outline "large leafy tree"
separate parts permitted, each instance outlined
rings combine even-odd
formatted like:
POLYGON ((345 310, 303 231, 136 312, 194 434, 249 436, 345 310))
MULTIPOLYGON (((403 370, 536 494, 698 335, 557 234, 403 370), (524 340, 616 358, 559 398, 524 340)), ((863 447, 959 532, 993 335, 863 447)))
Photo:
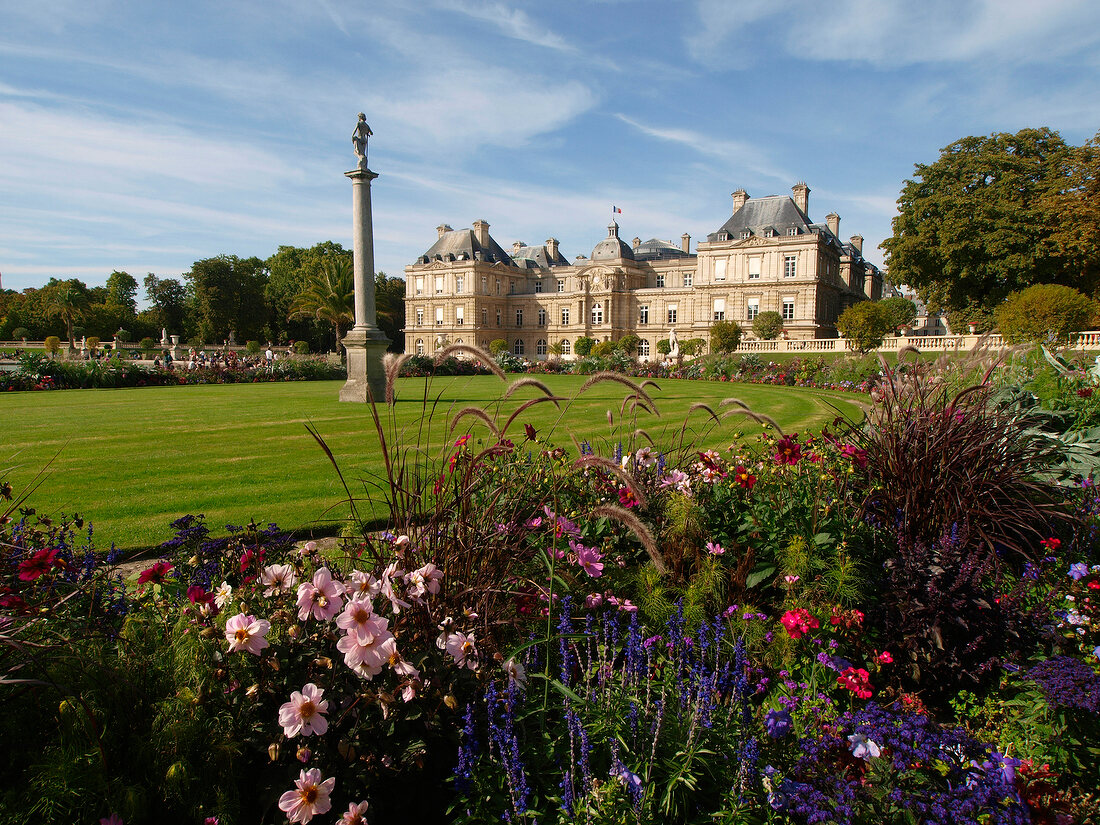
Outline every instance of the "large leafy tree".
POLYGON ((377 326, 391 339, 390 352, 404 352, 404 337, 402 330, 405 325, 405 298, 406 282, 401 278, 388 276, 383 272, 377 272, 375 279, 375 295, 377 326))
POLYGON ((893 327, 889 310, 883 307, 880 302, 862 301, 847 308, 837 319, 837 328, 840 333, 858 351, 865 353, 882 345, 885 334, 893 327))
POLYGON ((310 276, 303 289, 291 303, 289 317, 313 318, 333 325, 337 346, 343 335, 344 329, 354 321, 354 281, 351 257, 332 256, 325 260, 319 270, 310 276))
POLYGON ((264 261, 256 257, 240 258, 234 255, 221 255, 195 262, 190 272, 185 274, 192 300, 197 335, 205 342, 216 342, 227 339, 234 333, 239 341, 263 338, 268 314, 264 290, 268 274, 264 261))
POLYGON ((1036 283, 1062 283, 1091 291, 1095 284, 1082 282, 1082 267, 1074 265, 1073 254, 1052 241, 1059 223, 1051 202, 1069 189, 1077 153, 1054 131, 1043 128, 960 139, 943 149, 936 163, 916 165, 914 178, 905 182, 898 202, 899 214, 893 219, 893 236, 884 242, 891 278, 916 288, 924 300, 934 307, 956 310, 972 302, 994 307, 1010 293, 1036 283))
POLYGON ((320 325, 310 316, 291 316, 291 306, 300 293, 305 290, 310 279, 317 275, 325 261, 334 258, 345 258, 351 262, 352 252, 343 248, 341 244, 326 240, 309 248, 288 246, 282 246, 265 262, 270 275, 264 289, 270 312, 270 325, 274 332, 273 337, 284 337, 296 340, 307 338, 320 345, 326 332, 325 325, 320 325))
POLYGON ((148 273, 144 279, 146 298, 150 305, 150 309, 143 313, 155 328, 154 338, 164 329, 170 334, 184 335, 187 318, 187 292, 183 284, 175 279, 160 279, 152 273, 148 273))
POLYGON ((1094 292, 1100 281, 1100 131, 1095 137, 1083 145, 1072 150, 1070 167, 1063 187, 1051 191, 1044 200, 1047 219, 1053 228, 1051 239, 1056 253, 1066 260, 1069 272, 1077 276, 1079 288, 1094 292))
POLYGON ((104 303, 122 308, 123 314, 133 317, 137 312, 136 303, 138 284, 137 280, 127 272, 115 270, 108 278, 106 284, 106 299, 104 303))

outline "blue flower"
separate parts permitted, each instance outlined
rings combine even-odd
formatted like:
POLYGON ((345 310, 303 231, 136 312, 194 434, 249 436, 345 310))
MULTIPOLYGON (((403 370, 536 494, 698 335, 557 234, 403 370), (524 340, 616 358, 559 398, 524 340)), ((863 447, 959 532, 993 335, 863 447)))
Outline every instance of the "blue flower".
POLYGON ((773 739, 778 739, 782 738, 788 734, 792 727, 792 718, 789 712, 785 710, 773 710, 768 711, 764 721, 768 733, 773 739))
POLYGON ((1068 576, 1077 582, 1089 574, 1088 566, 1083 563, 1074 563, 1069 569, 1068 576))

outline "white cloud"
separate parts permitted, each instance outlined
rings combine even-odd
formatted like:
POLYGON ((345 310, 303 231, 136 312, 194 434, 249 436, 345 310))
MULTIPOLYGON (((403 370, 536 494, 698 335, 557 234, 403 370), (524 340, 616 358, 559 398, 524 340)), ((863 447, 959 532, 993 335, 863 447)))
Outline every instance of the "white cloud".
POLYGON ((491 25, 507 37, 555 50, 571 52, 576 51, 575 47, 548 27, 533 20, 522 10, 509 7, 501 2, 467 2, 463 0, 442 0, 438 4, 441 8, 460 13, 474 19, 491 25))

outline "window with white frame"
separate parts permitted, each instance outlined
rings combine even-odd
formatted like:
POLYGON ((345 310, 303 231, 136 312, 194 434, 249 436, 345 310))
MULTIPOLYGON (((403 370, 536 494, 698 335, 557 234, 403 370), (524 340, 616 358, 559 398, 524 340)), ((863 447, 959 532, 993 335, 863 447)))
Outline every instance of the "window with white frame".
POLYGON ((498 328, 502 326, 502 312, 500 308, 496 308, 496 325, 498 328))
POLYGON ((760 300, 757 298, 750 298, 747 302, 747 312, 746 316, 747 320, 752 321, 759 315, 760 309, 760 300))
POLYGON ((435 324, 439 326, 443 325, 444 321, 444 307, 435 307, 435 324))
POLYGON ((667 305, 667 323, 671 325, 677 323, 678 309, 678 305, 674 304, 667 305))
POLYGON ((482 326, 487 326, 488 322, 488 313, 487 308, 482 308, 481 313, 481 322, 482 326))
POLYGON ((546 326, 547 318, 547 314, 545 308, 539 308, 537 316, 537 322, 538 326, 542 327, 546 326))
POLYGON ((513 347, 513 354, 518 355, 516 356, 524 355, 524 343, 523 339, 515 339, 513 347))
POLYGON ((571 354, 571 343, 568 339, 564 339, 560 342, 561 346, 561 352, 563 355, 567 355, 571 354))
POLYGON ((784 257, 784 277, 789 278, 795 277, 797 272, 797 256, 789 255, 784 257))
POLYGON ((415 350, 417 355, 424 355, 425 352, 424 347, 424 343, 423 339, 417 339, 415 343, 415 350))
POLYGON ((509 282, 509 294, 514 294, 515 292, 515 281, 510 279, 509 282))
POLYGON ((518 307, 515 311, 516 327, 523 327, 523 309, 518 307))
POLYGON ((713 321, 720 321, 725 319, 725 298, 715 298, 713 301, 713 321))
POLYGON ((639 325, 647 325, 649 322, 649 305, 639 305, 639 325))
POLYGON ((570 321, 570 309, 567 307, 561 307, 561 324, 565 326, 569 325, 570 321))
POLYGON ((540 278, 535 281, 534 288, 535 293, 543 293, 543 282, 540 278))
POLYGON ((647 339, 643 339, 639 342, 638 349, 639 355, 644 358, 648 358, 650 355, 650 341, 647 339))
POLYGON ((765 232, 765 237, 770 238, 774 238, 778 234, 774 228, 768 228, 765 232))
POLYGON ((547 353, 547 345, 545 339, 540 338, 536 342, 536 355, 541 356, 545 356, 547 353))
POLYGON ((456 294, 464 292, 464 276, 460 275, 456 275, 456 289, 455 287, 456 294))
POLYGON ((456 325, 464 325, 464 306, 457 306, 455 309, 455 321, 456 325))
POLYGON ((787 230, 787 236, 797 236, 799 233, 798 227, 789 227, 787 230))
POLYGON ((758 256, 756 257, 750 257, 748 260, 748 279, 753 280, 760 279, 761 275, 762 258, 758 256))
POLYGON ((691 287, 693 284, 693 274, 690 270, 683 273, 683 287, 691 287))
POLYGON ((435 294, 443 294, 444 277, 442 276, 435 276, 435 294))
POLYGON ((603 309, 602 304, 597 303, 592 306, 591 315, 591 321, 593 325, 599 325, 603 323, 603 309))
POLYGON ((723 258, 715 260, 714 265, 714 278, 715 282, 721 282, 726 280, 728 260, 723 258))
POLYGON ((744 230, 740 233, 740 237, 742 240, 750 238, 752 234, 751 230, 744 230))
POLYGON ((422 326, 424 318, 424 312, 423 308, 416 308, 416 326, 422 326))
POLYGON ((661 288, 665 286, 665 274, 658 274, 654 277, 656 277, 656 287, 661 288))
POLYGON ((415 294, 419 295, 422 294, 424 287, 424 276, 417 276, 415 280, 415 294))
POLYGON ((557 292, 561 293, 565 291, 565 280, 561 279, 557 279, 556 283, 557 285, 557 292))
POLYGON ((794 320, 795 314, 795 300, 792 296, 791 298, 783 298, 782 305, 782 317, 784 321, 794 320))
POLYGON ((496 295, 500 295, 501 293, 501 281, 498 279, 496 279, 495 284, 496 295))
POLYGON ((488 277, 483 275, 481 278, 481 290, 484 295, 488 293, 488 277))

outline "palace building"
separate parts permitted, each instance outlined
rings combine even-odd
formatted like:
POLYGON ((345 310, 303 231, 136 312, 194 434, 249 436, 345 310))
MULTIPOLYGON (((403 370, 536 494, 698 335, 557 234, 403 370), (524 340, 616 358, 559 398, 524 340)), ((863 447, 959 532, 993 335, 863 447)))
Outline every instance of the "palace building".
POLYGON ((556 344, 564 358, 572 356, 574 342, 583 336, 606 342, 632 333, 640 338, 639 358, 657 359, 657 343, 675 330, 679 341, 700 337, 709 343, 709 329, 716 320, 737 320, 750 340, 752 321, 761 311, 778 311, 784 321, 784 335, 791 338, 835 338, 838 313, 858 300, 882 298, 883 274, 862 256, 863 237, 854 234, 847 242, 840 240, 839 215, 831 212, 821 224, 809 219, 809 186, 798 182, 790 194, 752 198, 743 190, 734 191, 732 215, 692 251, 690 235, 682 234, 679 245, 656 239, 627 243, 619 237, 619 226, 614 220, 590 254, 567 261, 553 237, 535 247, 516 240, 508 251, 492 238, 485 220, 475 221, 471 230, 437 226, 438 239, 406 270, 406 352, 430 355, 452 343, 470 343, 487 349, 491 340, 504 339, 512 353, 532 360, 545 358, 556 344))

